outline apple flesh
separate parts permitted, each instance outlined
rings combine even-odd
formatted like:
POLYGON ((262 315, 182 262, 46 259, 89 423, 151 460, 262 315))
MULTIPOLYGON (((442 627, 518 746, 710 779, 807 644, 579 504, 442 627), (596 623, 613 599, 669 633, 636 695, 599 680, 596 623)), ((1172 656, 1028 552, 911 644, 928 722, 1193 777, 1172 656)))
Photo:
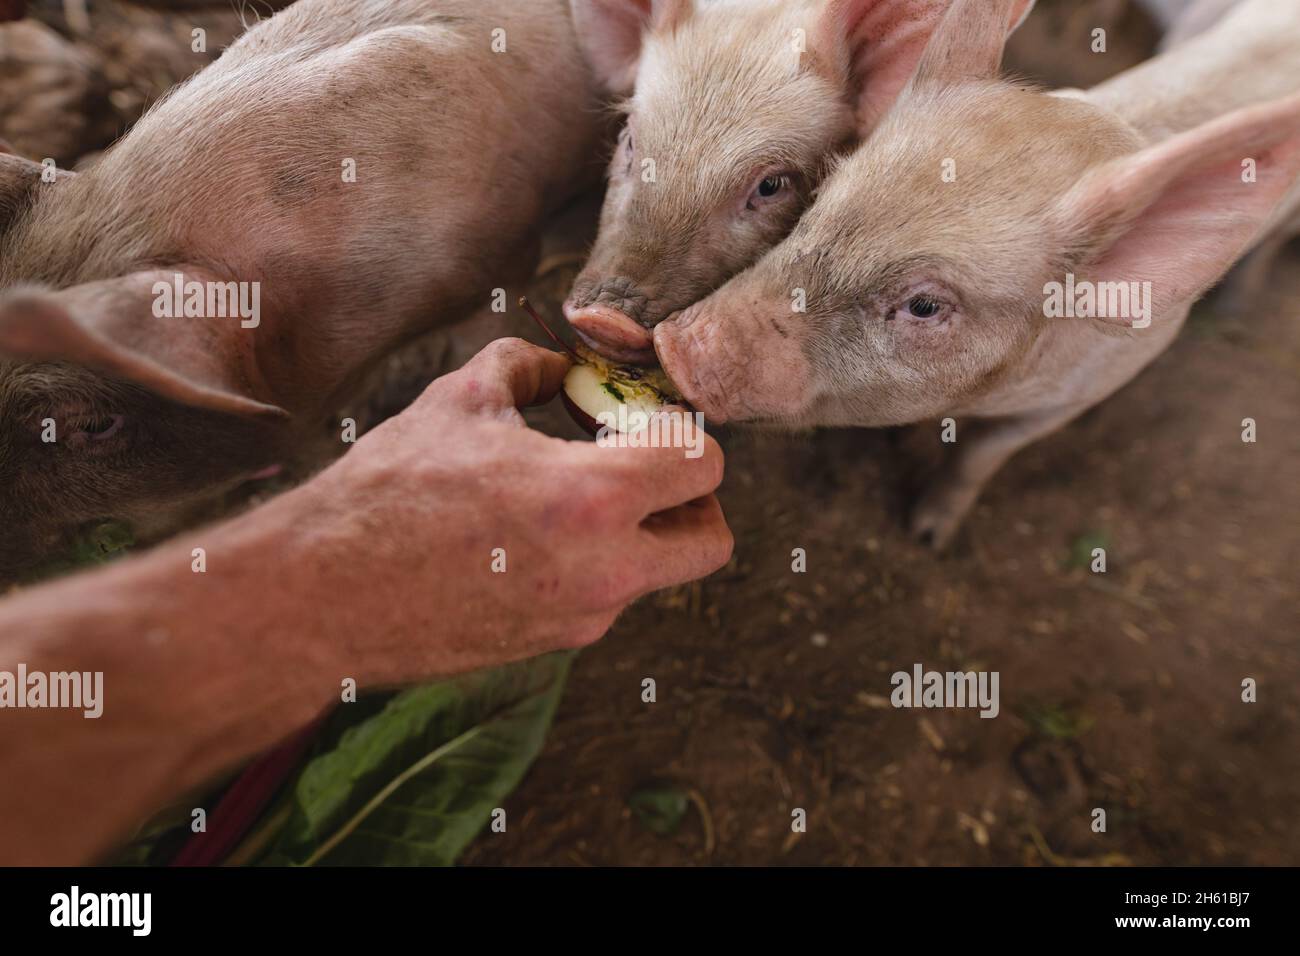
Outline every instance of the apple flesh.
POLYGON ((681 396, 661 369, 615 364, 584 347, 579 347, 580 361, 571 368, 563 382, 562 395, 565 406, 576 422, 595 436, 603 426, 602 414, 616 431, 621 423, 628 423, 634 428, 665 406, 682 404, 681 396))

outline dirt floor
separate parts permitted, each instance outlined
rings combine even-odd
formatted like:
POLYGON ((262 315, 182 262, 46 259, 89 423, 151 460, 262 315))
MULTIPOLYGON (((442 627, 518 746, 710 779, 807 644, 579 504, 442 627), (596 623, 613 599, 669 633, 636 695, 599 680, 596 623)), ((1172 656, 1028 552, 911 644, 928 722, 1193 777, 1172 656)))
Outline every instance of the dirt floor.
MULTIPOLYGON (((1292 249, 1254 313, 1228 319, 1201 309, 1172 351, 1108 403, 1016 458, 990 488, 950 554, 938 558, 906 538, 901 524, 910 488, 939 451, 937 425, 910 432, 833 431, 798 436, 727 431, 728 475, 721 496, 738 541, 728 569, 699 584, 646 599, 626 613, 602 643, 580 656, 545 752, 507 805, 508 832, 483 835, 464 857, 471 864, 1300 864, 1300 286, 1300 249, 1292 249), (919 663, 932 670, 995 670, 1001 675, 1001 715, 985 721, 972 710, 897 710, 889 706, 890 675, 919 663), (650 831, 629 804, 650 790, 687 802, 681 823, 664 836, 650 831), (1079 558, 1105 546, 1109 570, 1093 575, 1079 558), (1258 703, 1241 702, 1244 678, 1258 681, 1258 703), (1242 443, 1242 419, 1258 423, 1258 442, 1242 443), (1091 830, 1093 807, 1107 810, 1106 833, 1091 830), (794 548, 806 549, 807 573, 790 570, 794 548), (806 833, 792 833, 792 810, 806 810, 806 833), (657 703, 641 702, 645 678, 656 681, 657 703)), ((447 357, 442 337, 423 344, 385 370, 395 381, 447 357)), ((573 271, 570 261, 533 293, 552 311, 573 271)), ((1043 62, 1061 66, 1064 56, 1041 56, 1063 27, 1041 17, 1032 47, 1043 62)), ((400 408, 393 385, 375 414, 400 408)), ((137 104, 116 96, 124 115, 137 104)))

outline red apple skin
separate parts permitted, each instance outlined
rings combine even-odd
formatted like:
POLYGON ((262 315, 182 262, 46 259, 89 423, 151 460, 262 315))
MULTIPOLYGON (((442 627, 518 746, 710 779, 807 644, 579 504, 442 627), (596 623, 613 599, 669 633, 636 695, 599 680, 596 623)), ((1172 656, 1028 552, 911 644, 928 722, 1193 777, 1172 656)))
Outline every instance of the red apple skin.
POLYGON ((583 428, 593 438, 598 437, 601 426, 598 422, 585 412, 571 399, 567 393, 562 391, 561 395, 564 406, 576 424, 583 428))

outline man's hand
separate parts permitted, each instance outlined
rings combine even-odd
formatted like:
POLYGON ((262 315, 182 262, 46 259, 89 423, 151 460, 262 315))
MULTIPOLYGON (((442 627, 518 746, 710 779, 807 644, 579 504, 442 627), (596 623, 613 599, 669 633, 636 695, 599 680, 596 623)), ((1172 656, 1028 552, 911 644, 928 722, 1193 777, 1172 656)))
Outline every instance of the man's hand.
POLYGON ((704 435, 704 455, 690 460, 681 448, 616 448, 550 438, 528 429, 518 409, 553 399, 570 365, 566 358, 514 338, 493 343, 460 371, 436 381, 412 407, 366 436, 343 460, 309 486, 330 526, 317 542, 324 564, 350 570, 340 598, 365 609, 351 630, 349 670, 374 683, 397 683, 502 663, 556 649, 582 646, 602 636, 620 611, 641 594, 705 576, 728 562, 734 543, 713 493, 723 477, 723 454, 715 441, 704 435))
POLYGON ((0 710, 0 777, 21 785, 0 788, 0 863, 84 863, 170 799, 197 788, 309 722, 335 701, 350 678, 363 685, 398 684, 475 669, 594 641, 635 596, 709 573, 727 561, 733 544, 712 491, 722 478, 722 451, 710 440, 701 459, 687 459, 681 449, 613 449, 546 438, 526 428, 517 409, 553 397, 567 369, 567 360, 514 339, 493 344, 461 371, 436 382, 412 408, 368 435, 337 464, 309 483, 229 522, 197 531, 140 556, 0 600, 0 670, 25 662, 30 672, 101 672, 105 701, 101 718, 89 720, 75 710, 0 710), (198 547, 207 557, 201 574, 191 562, 198 547))

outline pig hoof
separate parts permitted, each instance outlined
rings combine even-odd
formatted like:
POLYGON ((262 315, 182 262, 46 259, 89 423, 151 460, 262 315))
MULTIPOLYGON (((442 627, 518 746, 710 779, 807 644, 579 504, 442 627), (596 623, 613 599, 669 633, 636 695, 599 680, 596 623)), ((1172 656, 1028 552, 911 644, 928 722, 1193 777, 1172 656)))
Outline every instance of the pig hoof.
POLYGON ((910 536, 921 545, 935 552, 941 552, 946 550, 959 529, 968 509, 964 504, 949 495, 925 495, 913 509, 909 523, 910 536))
POLYGON ((944 529, 935 524, 927 523, 928 519, 919 517, 913 517, 910 530, 911 536, 917 543, 926 548, 937 553, 943 552, 950 542, 956 528, 950 530, 944 529))

